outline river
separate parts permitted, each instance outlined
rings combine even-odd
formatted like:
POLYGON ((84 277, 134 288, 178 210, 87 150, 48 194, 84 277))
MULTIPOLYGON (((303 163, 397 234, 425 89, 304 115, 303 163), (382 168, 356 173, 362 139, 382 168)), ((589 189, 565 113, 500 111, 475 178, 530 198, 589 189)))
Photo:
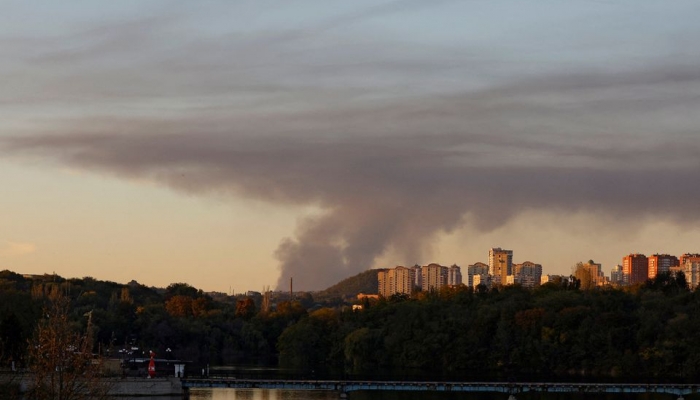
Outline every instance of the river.
MULTIPOLYGON (((321 391, 270 390, 265 389, 197 389, 191 391, 190 400, 339 400, 339 394, 335 392, 321 391)), ((445 393, 375 391, 371 392, 354 392, 349 395, 348 400, 507 400, 509 395, 498 393, 445 393)), ((608 400, 676 400, 676 396, 666 395, 638 394, 583 394, 530 393, 516 395, 516 400, 591 400, 595 399, 608 400)), ((150 398, 141 398, 125 399, 126 400, 180 400, 180 397, 150 398)), ((686 396, 685 400, 699 399, 699 396, 686 396)))

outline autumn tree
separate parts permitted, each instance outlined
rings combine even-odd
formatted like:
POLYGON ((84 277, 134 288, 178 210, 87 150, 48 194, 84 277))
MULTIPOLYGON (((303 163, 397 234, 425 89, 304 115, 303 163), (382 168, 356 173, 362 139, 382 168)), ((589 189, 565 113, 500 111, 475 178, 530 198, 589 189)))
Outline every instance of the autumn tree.
POLYGON ((590 260, 588 264, 580 262, 575 265, 573 269, 573 276, 580 281, 580 288, 584 290, 589 290, 595 287, 594 277, 589 266, 593 263, 590 260))
POLYGON ((254 316, 256 311, 255 303, 251 297, 247 297, 244 299, 238 300, 236 304, 235 316, 238 318, 242 318, 248 320, 254 316))
POLYGON ((88 327, 86 335, 75 331, 68 318, 70 299, 59 294, 55 294, 50 299, 49 304, 44 310, 42 318, 37 325, 34 337, 29 343, 28 356, 29 362, 28 366, 33 378, 33 387, 30 395, 31 399, 64 400, 99 399, 106 398, 109 387, 100 379, 100 367, 99 360, 94 358, 92 354, 91 315, 88 315, 88 327))
POLYGON ((168 313, 169 314, 174 317, 188 317, 192 316, 192 297, 187 296, 183 295, 175 295, 169 299, 165 303, 165 308, 168 313))

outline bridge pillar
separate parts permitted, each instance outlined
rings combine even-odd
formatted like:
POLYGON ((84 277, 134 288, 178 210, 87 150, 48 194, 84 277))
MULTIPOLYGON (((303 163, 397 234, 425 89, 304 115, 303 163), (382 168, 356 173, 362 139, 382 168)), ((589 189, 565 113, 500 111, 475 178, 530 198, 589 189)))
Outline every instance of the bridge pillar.
POLYGON ((684 400, 684 398, 681 394, 678 399, 679 400, 684 400))
POLYGON ((508 400, 516 400, 516 398, 512 393, 510 396, 509 394, 508 400))
POLYGON ((188 400, 190 397, 190 391, 188 387, 183 387, 182 390, 182 396, 183 400, 188 400))

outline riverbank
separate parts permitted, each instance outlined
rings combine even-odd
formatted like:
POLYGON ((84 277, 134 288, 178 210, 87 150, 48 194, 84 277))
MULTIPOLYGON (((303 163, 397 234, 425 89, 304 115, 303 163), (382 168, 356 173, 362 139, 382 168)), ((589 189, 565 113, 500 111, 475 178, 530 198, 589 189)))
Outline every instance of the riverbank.
MULTIPOLYGON (((179 378, 173 377, 152 378, 154 379, 144 378, 129 377, 125 378, 104 378, 103 382, 109 387, 109 395, 116 397, 138 397, 161 396, 181 396, 183 392, 182 386, 179 378)), ((22 392, 27 392, 31 386, 32 382, 31 378, 27 375, 17 374, 0 374, 0 387, 12 387, 17 389, 22 392)))

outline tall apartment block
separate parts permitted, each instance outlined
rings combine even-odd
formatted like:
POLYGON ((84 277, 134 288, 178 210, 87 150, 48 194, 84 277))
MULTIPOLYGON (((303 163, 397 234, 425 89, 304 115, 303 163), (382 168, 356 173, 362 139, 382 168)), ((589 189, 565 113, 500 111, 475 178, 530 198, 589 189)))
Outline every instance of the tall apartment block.
POLYGON ((414 270, 415 279, 414 283, 414 287, 421 288, 422 288, 422 268, 420 265, 416 264, 412 267, 410 268, 414 270))
POLYGON ((489 275, 489 265, 484 263, 478 262, 468 266, 467 269, 467 286, 474 287, 481 283, 485 283, 486 279, 489 275), (478 276, 479 278, 479 283, 475 283, 474 278, 478 276))
POLYGON ((461 267, 455 264, 454 264, 448 268, 448 275, 447 284, 450 286, 458 286, 462 284, 462 278, 461 267))
POLYGON ((649 276, 648 267, 648 260, 645 255, 637 253, 638 254, 633 254, 623 257, 622 261, 623 283, 629 285, 633 285, 645 282, 649 276))
POLYGON ((680 262, 678 258, 674 256, 666 254, 654 254, 648 258, 648 278, 651 279, 655 278, 659 274, 666 273, 670 273, 673 268, 680 266, 680 262))
POLYGON ((622 267, 621 265, 617 265, 611 269, 610 280, 611 283, 615 285, 621 285, 624 283, 622 267))
POLYGON ((515 264, 513 267, 513 282, 521 285, 526 288, 533 288, 540 285, 542 274, 542 265, 527 261, 520 264, 515 264))
POLYGON ((435 263, 432 263, 428 265, 421 268, 422 278, 422 290, 425 291, 438 290, 444 286, 446 286, 448 281, 448 268, 435 263))
POLYGON ((700 254, 696 253, 685 253, 679 257, 679 264, 681 267, 686 263, 687 259, 692 258, 696 258, 700 257, 700 254))
POLYGON ((389 286, 389 280, 388 273, 389 269, 379 269, 377 273, 378 285, 378 294, 385 297, 391 296, 389 294, 390 291, 389 286))
POLYGON ((700 254, 685 254, 681 257, 684 262, 681 266, 686 277, 687 282, 691 289, 694 289, 700 285, 700 254))
POLYGON ((499 248, 493 248, 489 250, 489 271, 492 276, 494 283, 505 285, 507 282, 507 276, 512 274, 512 268, 513 250, 506 250, 499 248))
POLYGON ((412 268, 407 268, 402 266, 398 266, 393 269, 386 269, 378 271, 378 278, 379 294, 385 297, 389 297, 397 293, 410 295, 413 291, 415 279, 415 270, 412 268))

